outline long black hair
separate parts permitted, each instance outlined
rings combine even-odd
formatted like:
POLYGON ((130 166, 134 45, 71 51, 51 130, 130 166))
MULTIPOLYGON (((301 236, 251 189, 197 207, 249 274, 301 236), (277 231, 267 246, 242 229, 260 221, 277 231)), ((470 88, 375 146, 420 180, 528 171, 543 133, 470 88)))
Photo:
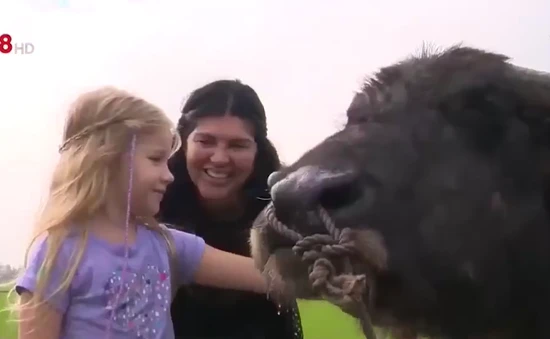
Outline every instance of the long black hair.
POLYGON ((204 222, 206 217, 200 207, 198 192, 188 173, 185 154, 186 150, 185 143, 189 135, 195 128, 199 118, 230 115, 240 118, 248 122, 253 126, 255 142, 257 143, 257 150, 253 172, 242 189, 246 200, 248 218, 255 217, 265 206, 269 198, 267 183, 267 177, 274 171, 278 170, 281 165, 277 151, 267 137, 266 115, 264 107, 255 90, 237 80, 217 80, 197 89, 191 93, 181 109, 181 116, 178 122, 178 130, 184 142, 184 146, 170 159, 169 166, 175 178, 174 182, 169 186, 160 207, 159 218, 163 222, 175 225, 184 225, 188 223, 197 225, 204 222))

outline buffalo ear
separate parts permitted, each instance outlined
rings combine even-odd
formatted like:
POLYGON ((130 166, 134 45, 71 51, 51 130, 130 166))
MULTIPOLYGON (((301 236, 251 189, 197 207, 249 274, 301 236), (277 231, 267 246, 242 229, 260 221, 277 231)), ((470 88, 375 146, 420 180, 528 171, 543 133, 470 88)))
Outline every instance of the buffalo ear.
POLYGON ((515 66, 511 66, 507 71, 505 75, 506 83, 518 99, 521 104, 523 109, 518 111, 518 118, 528 126, 531 139, 538 148, 538 169, 541 176, 544 189, 544 198, 547 210, 550 211, 550 73, 539 72, 532 70, 515 66))
POLYGON ((528 125, 532 136, 535 141, 546 148, 550 149, 550 73, 540 72, 516 66, 510 66, 505 72, 503 84, 512 94, 520 104, 522 109, 518 110, 518 118, 528 125))
MULTIPOLYGON (((545 110, 548 115, 550 112, 550 73, 542 72, 516 66, 510 66, 505 73, 505 81, 514 92, 520 98, 528 105, 539 110, 545 110)), ((550 114, 545 117, 550 119, 550 114)))
POLYGON ((517 118, 528 126, 531 139, 538 148, 543 172, 546 177, 550 178, 550 73, 540 72, 516 66, 510 66, 505 72, 503 84, 512 94, 520 105, 520 109, 517 110, 517 118))
POLYGON ((498 68, 488 63, 480 63, 479 67, 484 66, 491 71, 485 71, 485 74, 478 70, 470 72, 460 72, 456 74, 457 79, 451 82, 452 86, 442 86, 437 106, 452 125, 459 129, 467 141, 474 143, 474 148, 479 151, 491 151, 501 143, 509 131, 511 120, 521 122, 529 129, 525 131, 534 142, 550 150, 550 74, 535 71, 519 67, 506 63, 501 63, 498 68))

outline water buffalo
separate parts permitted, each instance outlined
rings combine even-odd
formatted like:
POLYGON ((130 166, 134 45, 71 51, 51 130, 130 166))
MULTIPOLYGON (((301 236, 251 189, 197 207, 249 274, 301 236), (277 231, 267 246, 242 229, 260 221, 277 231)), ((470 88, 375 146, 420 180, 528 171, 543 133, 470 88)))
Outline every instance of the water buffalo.
MULTIPOLYGON (((273 203, 260 214, 251 233, 251 246, 257 267, 268 273, 274 294, 287 297, 314 298, 326 297, 312 283, 316 278, 311 265, 294 246, 297 240, 313 235, 341 237, 345 229, 347 254, 348 264, 333 264, 333 269, 348 277, 355 276, 366 288, 360 290, 358 300, 366 306, 375 325, 444 338, 512 338, 535 339, 550 338, 550 226, 548 213, 550 205, 550 75, 514 66, 506 56, 468 47, 455 46, 439 52, 423 52, 381 70, 367 80, 348 108, 346 126, 308 151, 297 161, 268 178, 273 203), (273 225, 274 218, 287 228, 285 233, 273 225), (327 223, 333 222, 333 230, 327 230, 327 223)), ((319 240, 309 249, 319 254, 331 244, 319 240)), ((359 316, 349 303, 336 301, 347 313, 359 316)), ((324 256, 335 262, 338 254, 324 256)))

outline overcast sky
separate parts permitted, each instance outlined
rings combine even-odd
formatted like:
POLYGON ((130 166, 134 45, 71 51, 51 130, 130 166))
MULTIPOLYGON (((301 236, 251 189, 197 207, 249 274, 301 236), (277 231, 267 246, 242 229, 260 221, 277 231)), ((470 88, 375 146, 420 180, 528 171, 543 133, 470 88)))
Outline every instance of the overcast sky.
POLYGON ((66 107, 80 92, 104 85, 114 85, 128 89, 159 105, 175 120, 182 100, 193 89, 218 78, 238 78, 255 88, 266 106, 270 135, 285 162, 295 160, 300 154, 336 130, 343 121, 343 113, 364 76, 419 50, 423 42, 445 47, 459 42, 509 55, 516 64, 550 72, 550 0, 519 1, 503 0, 471 0, 451 1, 429 0, 374 1, 362 0, 234 0, 202 1, 130 0, 0 0, 0 33, 10 33, 15 41, 32 43, 36 48, 32 55, 0 55, 1 130, 0 203, 3 219, 0 225, 0 262, 20 264, 36 211, 44 194, 57 154, 66 107))

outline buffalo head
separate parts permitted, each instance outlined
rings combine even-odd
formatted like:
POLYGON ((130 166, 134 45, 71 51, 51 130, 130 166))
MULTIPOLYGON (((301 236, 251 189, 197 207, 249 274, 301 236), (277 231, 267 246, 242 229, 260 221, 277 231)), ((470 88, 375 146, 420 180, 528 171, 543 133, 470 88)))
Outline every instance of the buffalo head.
MULTIPOLYGON (((367 274, 377 284, 371 311, 374 322, 382 326, 407 327, 427 334, 463 338, 498 333, 507 338, 548 338, 550 328, 550 229, 547 204, 549 161, 550 76, 518 67, 509 63, 505 56, 467 47, 454 47, 438 53, 424 53, 383 69, 367 80, 348 108, 346 126, 307 152, 298 161, 269 177, 274 214, 278 220, 300 235, 326 234, 327 230, 315 211, 321 206, 328 212, 336 228, 349 230, 358 254, 353 266, 354 273, 367 274)), ((269 226, 264 212, 258 218, 251 234, 252 251, 257 267, 278 273, 282 293, 289 297, 318 298, 310 283, 308 265, 290 250, 296 241, 269 226)))

